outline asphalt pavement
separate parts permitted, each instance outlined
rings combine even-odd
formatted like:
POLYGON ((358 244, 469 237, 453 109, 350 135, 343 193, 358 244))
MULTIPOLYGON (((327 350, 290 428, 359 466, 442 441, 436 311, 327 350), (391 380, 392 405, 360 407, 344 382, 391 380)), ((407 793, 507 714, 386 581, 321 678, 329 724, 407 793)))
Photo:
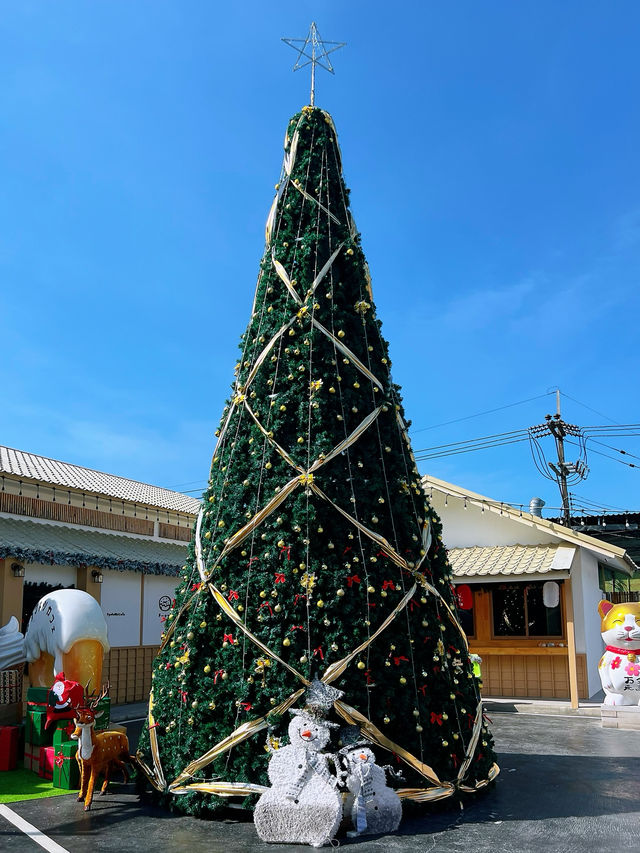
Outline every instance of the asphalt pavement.
MULTIPOLYGON (((387 853, 456 853, 566 853, 609 850, 640 851, 640 732, 601 728, 599 717, 505 711, 490 709, 501 773, 492 787, 465 800, 464 808, 448 801, 432 806, 419 815, 406 815, 398 833, 381 837, 339 838, 339 843, 356 853, 383 851, 387 853)), ((85 814, 75 795, 15 803, 9 809, 0 806, 0 850, 12 853, 32 853, 43 847, 53 853, 156 853, 267 853, 309 851, 309 846, 264 844, 258 839, 252 821, 241 812, 230 812, 225 820, 207 821, 173 815, 140 802, 130 785, 113 784, 105 797, 96 796, 91 811, 85 814)), ((132 743, 136 742, 142 720, 127 723, 132 743)), ((119 717, 141 716, 142 706, 119 710, 119 717)))

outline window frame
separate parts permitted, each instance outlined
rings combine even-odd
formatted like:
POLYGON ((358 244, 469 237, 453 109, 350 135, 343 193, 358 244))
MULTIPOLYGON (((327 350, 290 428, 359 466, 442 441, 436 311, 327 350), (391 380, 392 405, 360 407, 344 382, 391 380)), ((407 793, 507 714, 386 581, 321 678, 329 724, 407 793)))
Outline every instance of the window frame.
POLYGON ((526 587, 535 584, 543 585, 546 581, 524 581, 520 582, 514 581, 505 582, 504 586, 521 586, 523 590, 524 608, 524 621, 526 634, 517 634, 501 635, 495 633, 494 591, 500 587, 501 583, 485 587, 486 591, 490 593, 490 635, 492 640, 499 643, 503 642, 524 641, 537 645, 545 641, 567 643, 566 633, 565 600, 563 579, 559 580, 548 578, 559 584, 560 590, 560 599, 559 603, 560 611, 561 633, 556 635, 545 634, 541 635, 532 635, 528 633, 528 604, 526 592, 526 587))

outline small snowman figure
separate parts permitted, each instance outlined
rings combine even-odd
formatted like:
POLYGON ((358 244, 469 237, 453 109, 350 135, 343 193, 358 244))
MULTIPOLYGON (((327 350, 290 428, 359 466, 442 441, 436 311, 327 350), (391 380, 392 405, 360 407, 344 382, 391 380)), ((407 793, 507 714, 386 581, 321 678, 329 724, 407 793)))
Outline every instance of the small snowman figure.
POLYGON ((254 812, 254 821, 259 837, 264 841, 274 843, 305 843, 319 848, 334 838, 342 819, 342 800, 338 791, 339 777, 329 771, 329 759, 336 767, 336 760, 333 755, 321 752, 330 741, 330 729, 339 727, 325 718, 334 701, 343 693, 315 679, 307 691, 307 701, 304 709, 291 709, 292 719, 288 728, 290 743, 286 746, 273 751, 268 768, 268 775, 272 786, 260 797, 254 812))
POLYGON ((387 786, 385 771, 390 768, 378 766, 375 762, 375 756, 365 740, 358 740, 360 733, 358 726, 350 726, 342 731, 342 742, 346 745, 338 752, 346 772, 346 784, 348 792, 344 806, 345 815, 351 815, 354 829, 346 834, 351 837, 362 835, 384 834, 397 830, 402 816, 402 808, 401 801, 396 792, 387 786))

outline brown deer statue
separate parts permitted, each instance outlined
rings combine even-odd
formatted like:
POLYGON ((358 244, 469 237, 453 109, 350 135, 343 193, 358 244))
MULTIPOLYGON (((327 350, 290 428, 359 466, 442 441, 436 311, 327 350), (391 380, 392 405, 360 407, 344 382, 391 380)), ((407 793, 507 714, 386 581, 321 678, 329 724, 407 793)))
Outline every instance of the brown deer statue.
POLYGON ((106 684, 98 696, 85 694, 84 705, 76 708, 75 729, 71 737, 78 740, 78 748, 76 757, 80 771, 80 791, 77 802, 84 801, 84 810, 88 811, 91 806, 95 784, 99 776, 104 776, 104 782, 101 789, 101 796, 106 793, 111 771, 117 767, 122 770, 124 781, 129 780, 124 762, 130 760, 128 738, 120 732, 107 731, 96 734, 94 729, 96 720, 103 714, 96 711, 99 701, 109 692, 106 684))

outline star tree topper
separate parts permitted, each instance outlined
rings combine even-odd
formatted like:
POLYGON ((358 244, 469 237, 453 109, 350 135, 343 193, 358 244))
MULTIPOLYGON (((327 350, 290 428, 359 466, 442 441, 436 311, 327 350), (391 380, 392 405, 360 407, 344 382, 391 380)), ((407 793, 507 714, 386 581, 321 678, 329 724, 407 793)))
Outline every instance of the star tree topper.
POLYGON ((311 65, 311 80, 310 105, 314 107, 315 95, 315 67, 318 65, 333 74, 334 70, 328 55, 342 47, 347 43, 342 43, 322 40, 315 22, 312 22, 306 39, 300 39, 282 38, 282 40, 299 54, 293 69, 294 71, 311 65), (333 45, 328 50, 326 45, 333 45))

